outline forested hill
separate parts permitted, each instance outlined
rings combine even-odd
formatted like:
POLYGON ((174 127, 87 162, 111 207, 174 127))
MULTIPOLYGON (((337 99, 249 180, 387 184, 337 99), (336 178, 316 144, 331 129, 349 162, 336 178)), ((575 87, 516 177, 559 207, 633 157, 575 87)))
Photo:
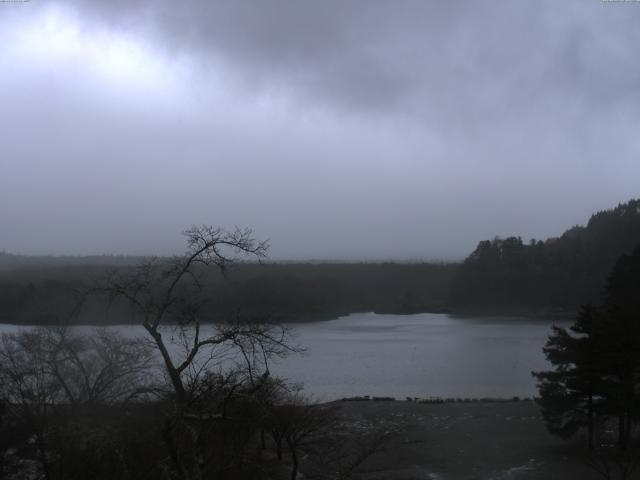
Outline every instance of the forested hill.
MULTIPOLYGON (((210 278, 206 316, 213 319, 239 314, 249 317, 291 320, 327 318, 358 311, 372 311, 392 313, 409 313, 429 311, 531 313, 535 310, 545 314, 551 311, 572 312, 585 302, 599 303, 605 281, 617 259, 640 244, 640 200, 632 200, 613 209, 595 213, 586 226, 576 226, 566 231, 561 237, 525 243, 518 237, 482 241, 462 264, 348 264, 278 263, 262 265, 241 263, 225 280, 217 274, 210 278)), ((129 316, 128 312, 116 306, 107 307, 95 302, 86 306, 79 317, 68 318, 78 301, 78 293, 85 290, 110 267, 125 270, 141 261, 145 257, 107 256, 83 257, 32 257, 0 253, 0 323, 55 323, 71 321, 81 323, 119 323, 129 316)))
POLYGON ((573 311, 581 304, 590 302, 598 303, 607 277, 616 261, 621 255, 630 253, 636 245, 640 244, 640 200, 631 200, 612 209, 598 212, 592 216, 586 226, 576 226, 568 230, 560 238, 550 238, 545 241, 530 240, 526 245, 520 237, 498 238, 482 241, 465 261, 457 274, 452 287, 452 302, 457 307, 494 309, 499 308, 531 308, 558 309, 573 311))

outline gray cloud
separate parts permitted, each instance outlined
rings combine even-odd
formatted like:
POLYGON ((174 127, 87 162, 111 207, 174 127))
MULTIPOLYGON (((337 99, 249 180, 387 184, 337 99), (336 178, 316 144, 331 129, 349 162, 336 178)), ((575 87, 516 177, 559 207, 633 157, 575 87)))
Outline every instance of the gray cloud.
POLYGON ((639 68, 633 65, 633 47, 640 38, 636 25, 640 17, 640 8, 585 1, 491 2, 431 2, 427 1, 313 2, 223 2, 196 0, 181 4, 169 0, 100 2, 83 1, 70 3, 115 27, 146 33, 166 48, 224 60, 246 82, 294 89, 300 96, 310 96, 346 109, 393 109, 404 115, 409 111, 439 123, 447 116, 454 122, 503 118, 506 112, 518 115, 540 102, 577 101, 587 107, 611 102, 612 97, 637 96, 639 68))
POLYGON ((638 195, 640 141, 637 137, 640 65, 635 61, 640 5, 594 1, 396 2, 315 2, 115 1, 67 0, 14 8, 3 20, 0 90, 4 181, 0 221, 7 227, 0 236, 0 248, 16 251, 61 253, 175 251, 181 243, 175 232, 193 222, 249 225, 271 239, 275 258, 460 258, 481 239, 496 235, 549 236, 586 219, 590 212, 638 195), (21 24, 32 22, 47 9, 61 9, 81 30, 71 43, 100 34, 136 39, 160 61, 159 71, 136 81, 106 79, 104 70, 85 63, 102 52, 54 55, 44 47, 40 58, 28 49, 12 51, 21 24))

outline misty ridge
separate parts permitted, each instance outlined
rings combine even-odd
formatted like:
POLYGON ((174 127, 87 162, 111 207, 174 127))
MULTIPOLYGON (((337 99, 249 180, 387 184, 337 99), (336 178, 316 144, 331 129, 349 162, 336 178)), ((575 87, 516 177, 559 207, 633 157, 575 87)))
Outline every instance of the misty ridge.
MULTIPOLYGON (((238 315, 264 321, 305 321, 331 318, 357 312, 397 313, 444 312, 498 314, 522 314, 571 318, 582 304, 598 302, 605 285, 605 280, 618 257, 631 252, 640 241, 640 200, 631 200, 611 209, 594 213, 585 226, 574 226, 558 237, 525 242, 519 237, 496 238, 480 242, 462 263, 323 263, 270 262, 266 258, 260 263, 242 261, 234 265, 226 276, 217 270, 208 272, 204 317, 213 321, 238 315)), ((0 296, 0 317, 6 323, 45 324, 114 324, 131 322, 126 306, 115 304, 107 308, 95 299, 72 315, 82 293, 109 269, 125 270, 152 258, 104 255, 91 257, 32 257, 1 253, 0 258, 2 292, 0 296)), ((161 264, 166 261, 161 257, 153 260, 161 264)))

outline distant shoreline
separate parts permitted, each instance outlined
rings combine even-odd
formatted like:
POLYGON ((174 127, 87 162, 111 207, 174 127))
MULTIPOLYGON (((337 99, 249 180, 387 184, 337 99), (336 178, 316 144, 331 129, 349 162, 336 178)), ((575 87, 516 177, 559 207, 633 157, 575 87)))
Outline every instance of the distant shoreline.
POLYGON ((535 398, 525 396, 501 397, 441 397, 437 396, 417 397, 411 397, 399 398, 392 396, 377 396, 364 395, 356 396, 344 397, 326 402, 326 403, 345 402, 402 402, 422 404, 435 404, 458 403, 504 403, 527 402, 534 402, 535 398))
MULTIPOLYGON (((283 324, 296 324, 317 323, 336 320, 346 316, 364 313, 371 313, 379 315, 408 316, 426 314, 438 314, 449 315, 455 318, 502 318, 506 319, 515 317, 535 321, 546 321, 551 320, 572 321, 578 312, 568 310, 510 309, 491 308, 483 309, 450 309, 445 307, 416 311, 392 311, 382 310, 367 312, 357 311, 349 312, 321 313, 302 316, 295 316, 290 318, 284 317, 261 320, 266 323, 283 324)), ((0 325, 28 326, 32 327, 43 326, 49 326, 53 327, 62 326, 108 327, 117 326, 131 326, 142 325, 137 321, 114 322, 63 322, 39 323, 29 322, 21 323, 4 321, 0 320, 0 325)), ((202 324, 214 324, 223 322, 209 321, 203 321, 202 324)), ((168 325, 177 325, 177 323, 164 322, 168 325)))

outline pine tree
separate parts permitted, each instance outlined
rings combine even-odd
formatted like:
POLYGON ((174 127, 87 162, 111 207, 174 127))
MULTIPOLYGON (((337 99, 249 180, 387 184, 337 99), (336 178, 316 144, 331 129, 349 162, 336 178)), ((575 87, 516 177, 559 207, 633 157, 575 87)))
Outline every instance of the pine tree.
POLYGON ((584 306, 573 325, 569 329, 554 327, 544 348, 545 355, 553 367, 551 371, 535 372, 540 396, 537 400, 540 405, 549 432, 567 439, 583 428, 588 430, 589 446, 592 450, 596 421, 616 418, 618 422, 618 445, 623 450, 628 444, 632 425, 640 416, 640 245, 631 255, 624 255, 617 262, 608 280, 602 307, 584 306))
POLYGON ((579 430, 586 427, 588 431, 589 449, 593 449, 594 428, 596 411, 601 402, 598 393, 602 388, 602 371, 598 363, 598 352, 597 337, 594 332, 602 316, 597 308, 590 306, 584 306, 575 323, 569 330, 555 326, 544 348, 546 358, 554 366, 554 370, 532 373, 537 378, 540 397, 537 400, 542 409, 543 416, 549 431, 563 438, 570 438, 579 430))

